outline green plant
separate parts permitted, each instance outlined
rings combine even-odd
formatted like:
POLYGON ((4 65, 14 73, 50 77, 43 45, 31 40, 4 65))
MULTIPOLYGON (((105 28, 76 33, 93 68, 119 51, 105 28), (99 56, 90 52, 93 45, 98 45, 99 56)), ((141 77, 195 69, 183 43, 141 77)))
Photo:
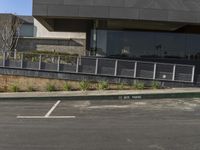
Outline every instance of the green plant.
POLYGON ((109 85, 107 81, 102 81, 98 83, 98 89, 101 90, 107 90, 109 87, 109 85))
POLYGON ((64 85, 64 87, 63 87, 65 91, 70 91, 72 88, 70 84, 66 82, 64 85))
POLYGON ((34 88, 31 86, 28 87, 28 92, 30 92, 34 91, 34 88))
POLYGON ((133 84, 134 89, 143 90, 145 87, 144 82, 138 81, 137 82, 133 84))
POLYGON ((47 91, 50 92, 57 90, 56 89, 54 85, 50 84, 48 84, 47 87, 47 91))
POLYGON ((119 90, 123 90, 125 86, 124 83, 120 83, 119 85, 118 83, 118 88, 119 90))
POLYGON ((12 85, 11 88, 11 92, 19 92, 19 87, 16 85, 12 85))
POLYGON ((78 84, 80 85, 80 89, 83 91, 85 91, 89 89, 90 85, 91 84, 87 81, 82 81, 78 84))
POLYGON ((161 88, 161 84, 157 81, 153 81, 151 86, 153 90, 154 89, 160 89, 161 88))

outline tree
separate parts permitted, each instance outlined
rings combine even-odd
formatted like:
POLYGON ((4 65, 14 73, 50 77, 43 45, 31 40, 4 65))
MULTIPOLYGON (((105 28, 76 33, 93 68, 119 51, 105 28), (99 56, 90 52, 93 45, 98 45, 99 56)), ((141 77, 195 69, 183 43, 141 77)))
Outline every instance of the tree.
POLYGON ((9 52, 14 51, 14 50, 16 47, 19 39, 20 33, 20 29, 23 23, 23 21, 18 17, 13 15, 10 17, 5 17, 4 21, 2 21, 0 32, 0 39, 1 47, 0 47, 3 53, 4 52, 9 52))

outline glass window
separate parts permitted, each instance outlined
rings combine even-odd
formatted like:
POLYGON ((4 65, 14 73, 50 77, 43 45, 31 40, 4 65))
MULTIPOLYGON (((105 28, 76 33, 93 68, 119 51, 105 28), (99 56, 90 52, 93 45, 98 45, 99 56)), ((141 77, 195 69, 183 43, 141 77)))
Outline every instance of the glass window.
MULTIPOLYGON (((200 59, 200 35, 188 34, 177 33, 159 32, 155 32, 133 31, 127 31, 107 30, 97 30, 96 52, 96 56, 109 56, 137 58, 153 58, 151 57, 160 58, 174 58, 178 59, 182 58, 187 59, 200 59)), ((94 45, 91 41, 91 46, 94 45)))

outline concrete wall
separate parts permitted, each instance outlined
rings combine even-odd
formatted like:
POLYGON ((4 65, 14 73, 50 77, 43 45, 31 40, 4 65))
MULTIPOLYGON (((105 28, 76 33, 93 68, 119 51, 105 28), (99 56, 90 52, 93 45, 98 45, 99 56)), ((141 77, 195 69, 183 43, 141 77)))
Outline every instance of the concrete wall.
POLYGON ((20 36, 23 37, 33 37, 34 35, 33 36, 34 32, 34 26, 31 24, 22 24, 21 28, 20 29, 20 36))
POLYGON ((11 25, 11 23, 13 16, 12 14, 0 14, 0 29, 2 29, 2 27, 6 24, 11 25))
POLYGON ((28 52, 36 50, 42 51, 61 52, 65 53, 74 54, 85 55, 85 40, 83 39, 60 39, 42 38, 20 38, 18 43, 17 50, 19 51, 28 52))
POLYGON ((34 37, 43 38, 58 38, 73 39, 85 39, 86 37, 85 33, 81 33, 67 32, 52 32, 47 30, 38 20, 34 19, 34 37))
POLYGON ((55 0, 33 0, 33 16, 69 17, 84 18, 102 18, 125 19, 148 20, 159 21, 164 21, 196 23, 200 23, 200 1, 196 0, 55 0))
MULTIPOLYGON (((49 82, 44 82, 41 80, 39 80, 45 78, 49 81, 52 81, 51 83, 54 83, 56 87, 57 85, 54 81, 60 81, 58 80, 68 81, 66 80, 75 81, 80 81, 84 80, 94 82, 107 81, 112 84, 126 83, 130 85, 136 81, 135 79, 125 78, 120 77, 100 76, 82 74, 64 73, 60 73, 44 71, 38 71, 28 70, 16 69, 0 68, 0 75, 6 75, 5 76, 3 76, 8 78, 5 78, 1 79, 1 76, 0 77, 0 85, 1 85, 6 88, 8 88, 9 87, 4 85, 14 85, 18 83, 19 86, 20 84, 24 85, 24 89, 25 88, 31 84, 29 83, 35 83, 32 85, 39 87, 49 82), (30 77, 30 80, 27 80, 30 82, 28 82, 22 79, 25 77, 30 77), (10 76, 9 75, 13 76, 14 75, 13 79, 8 77, 10 76), (16 78, 16 76, 19 76, 19 78, 16 78), (20 81, 20 77, 21 75, 21 79, 20 81)), ((163 85, 167 87, 167 86, 172 87, 186 87, 199 86, 194 84, 186 83, 166 82, 163 82, 163 85)), ((151 85, 152 81, 150 80, 142 80, 140 81, 144 81, 146 85, 151 85)), ((40 88, 44 90, 44 85, 43 88, 40 88)))

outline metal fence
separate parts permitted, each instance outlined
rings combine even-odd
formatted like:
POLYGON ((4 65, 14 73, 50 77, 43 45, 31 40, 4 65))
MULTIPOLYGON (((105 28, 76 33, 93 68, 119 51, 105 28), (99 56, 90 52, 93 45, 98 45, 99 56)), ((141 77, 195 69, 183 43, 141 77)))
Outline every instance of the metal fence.
POLYGON ((18 53, 15 55, 8 55, 5 53, 0 53, 0 67, 13 68, 27 69, 36 70, 41 70, 59 72, 77 73, 108 76, 123 77, 127 78, 144 79, 161 80, 165 81, 188 82, 193 83, 195 74, 195 66, 190 65, 172 64, 166 63, 148 62, 138 61, 102 58, 86 57, 62 56, 55 56, 34 54, 18 53))

